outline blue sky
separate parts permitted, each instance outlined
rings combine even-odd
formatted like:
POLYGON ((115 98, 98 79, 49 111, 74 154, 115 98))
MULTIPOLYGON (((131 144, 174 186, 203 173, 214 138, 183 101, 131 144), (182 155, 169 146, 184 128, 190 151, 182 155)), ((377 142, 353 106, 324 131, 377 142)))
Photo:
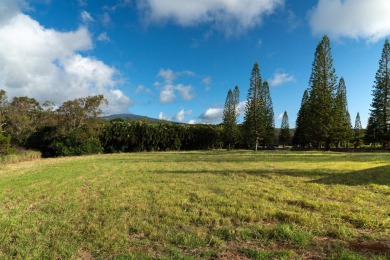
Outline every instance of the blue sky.
POLYGON ((220 123, 223 107, 228 90, 236 85, 240 88, 243 109, 248 89, 251 70, 255 62, 259 62, 262 78, 270 83, 275 115, 275 124, 278 128, 282 122, 280 116, 286 109, 290 120, 290 127, 294 127, 303 92, 307 88, 316 46, 325 33, 331 38, 334 64, 338 77, 343 76, 346 82, 349 106, 353 125, 357 111, 361 116, 363 125, 366 124, 372 99, 371 94, 384 40, 390 33, 390 0, 376 0, 374 6, 370 0, 326 0, 306 1, 284 0, 154 0, 0 0, 0 88, 6 90, 9 96, 31 96, 42 102, 49 100, 61 105, 64 101, 89 95, 104 94, 110 105, 104 109, 107 114, 120 113, 130 113, 188 123, 220 123))

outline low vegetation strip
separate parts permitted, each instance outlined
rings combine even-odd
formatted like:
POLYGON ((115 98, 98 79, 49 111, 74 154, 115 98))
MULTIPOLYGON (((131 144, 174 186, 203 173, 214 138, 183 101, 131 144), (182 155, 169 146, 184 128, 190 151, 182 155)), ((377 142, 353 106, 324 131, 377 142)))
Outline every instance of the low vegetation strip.
POLYGON ((15 154, 4 155, 0 155, 0 165, 16 163, 27 161, 36 160, 41 158, 41 153, 36 151, 25 151, 15 154))
POLYGON ((118 154, 41 160, 22 164, 8 164, 0 167, 0 259, 48 258, 73 259, 129 259, 281 259, 371 259, 388 259, 390 255, 390 153, 337 153, 272 151, 255 153, 248 151, 210 151, 206 152, 177 152, 118 154))

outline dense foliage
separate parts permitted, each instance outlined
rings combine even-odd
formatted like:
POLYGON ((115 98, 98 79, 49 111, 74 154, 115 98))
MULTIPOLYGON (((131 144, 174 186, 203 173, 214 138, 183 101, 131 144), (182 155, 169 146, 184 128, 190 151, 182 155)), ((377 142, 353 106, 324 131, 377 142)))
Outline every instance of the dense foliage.
POLYGON ((111 153, 116 152, 129 152, 152 151, 167 151, 190 150, 202 150, 222 148, 223 144, 222 139, 222 127, 214 125, 192 125, 176 124, 168 122, 163 122, 156 123, 144 121, 133 121, 113 120, 105 125, 100 136, 100 139, 105 152, 111 153))

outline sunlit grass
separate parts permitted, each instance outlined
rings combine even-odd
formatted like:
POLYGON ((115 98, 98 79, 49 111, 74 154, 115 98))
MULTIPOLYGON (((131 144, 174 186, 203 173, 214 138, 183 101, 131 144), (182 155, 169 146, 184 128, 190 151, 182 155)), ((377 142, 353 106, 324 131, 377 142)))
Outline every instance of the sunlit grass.
POLYGON ((0 177, 0 258, 135 258, 226 258, 246 257, 256 259, 288 259, 305 257, 359 259, 371 258, 384 259, 390 256, 390 154, 366 154, 303 152, 258 152, 243 151, 235 152, 214 151, 206 152, 151 153, 104 155, 74 158, 52 159, 1 166, 0 177))

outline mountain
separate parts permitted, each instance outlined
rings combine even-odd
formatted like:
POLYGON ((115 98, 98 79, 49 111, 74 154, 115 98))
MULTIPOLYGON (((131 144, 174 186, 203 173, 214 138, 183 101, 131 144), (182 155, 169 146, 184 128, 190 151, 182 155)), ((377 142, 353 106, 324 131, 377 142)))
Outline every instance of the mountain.
POLYGON ((103 119, 108 120, 118 119, 129 120, 146 120, 152 122, 157 122, 161 121, 161 120, 144 116, 137 115, 131 114, 114 114, 112 115, 100 117, 103 119))

